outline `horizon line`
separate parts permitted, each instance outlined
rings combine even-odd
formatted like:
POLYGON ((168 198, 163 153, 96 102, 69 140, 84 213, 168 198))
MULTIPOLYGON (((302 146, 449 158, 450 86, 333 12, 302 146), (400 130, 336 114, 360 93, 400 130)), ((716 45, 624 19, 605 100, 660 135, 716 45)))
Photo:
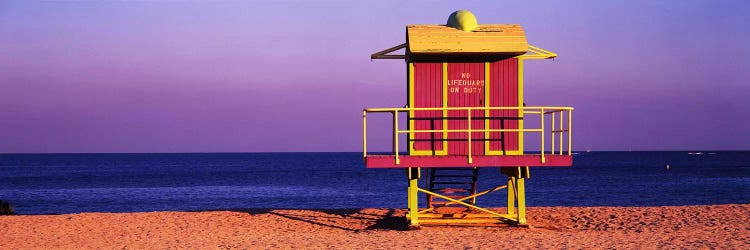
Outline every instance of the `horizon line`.
MULTIPOLYGON (((210 151, 208 152, 0 152, 0 155, 23 154, 254 154, 275 153, 282 154, 289 153, 289 154, 300 153, 363 153, 360 151, 223 151, 210 151)), ((750 151, 750 149, 721 149, 699 150, 695 149, 693 150, 575 150, 571 152, 576 153, 607 152, 739 152, 750 151)), ((373 151, 367 154, 370 155, 375 155, 381 153, 387 153, 392 151, 387 151, 377 152, 373 151)), ((404 153, 406 156, 406 152, 399 152, 399 154, 404 153)), ((533 153, 537 151, 529 151, 533 153)))

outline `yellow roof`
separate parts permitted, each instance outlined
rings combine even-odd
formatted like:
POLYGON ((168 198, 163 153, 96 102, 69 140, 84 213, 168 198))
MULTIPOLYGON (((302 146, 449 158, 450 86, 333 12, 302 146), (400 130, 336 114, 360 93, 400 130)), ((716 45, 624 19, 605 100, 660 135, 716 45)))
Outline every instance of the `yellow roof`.
POLYGON ((478 54, 505 54, 520 55, 526 53, 529 49, 525 34, 520 25, 514 24, 483 24, 473 31, 468 32, 443 25, 407 25, 407 47, 410 53, 417 54, 448 54, 455 53, 478 54))

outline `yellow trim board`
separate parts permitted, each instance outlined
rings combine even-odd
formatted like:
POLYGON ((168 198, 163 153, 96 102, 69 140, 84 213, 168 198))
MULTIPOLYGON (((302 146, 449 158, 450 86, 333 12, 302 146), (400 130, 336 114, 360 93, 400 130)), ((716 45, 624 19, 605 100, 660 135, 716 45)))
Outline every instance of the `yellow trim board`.
MULTIPOLYGON (((448 128, 448 112, 446 108, 448 107, 448 63, 443 61, 442 66, 442 90, 443 96, 442 100, 443 112, 443 128, 446 129, 448 128)), ((440 155, 448 155, 448 132, 443 132, 443 149, 440 155)))
MULTIPOLYGON (((484 89, 485 93, 484 98, 484 107, 490 107, 491 100, 490 97, 490 89, 491 85, 490 76, 490 62, 484 62, 484 78, 485 85, 484 83, 485 88, 484 89)), ((490 149, 490 132, 485 132, 484 137, 485 141, 484 146, 484 154, 489 155, 491 150, 490 149)), ((490 111, 486 109, 484 113, 484 117, 485 122, 484 126, 485 130, 490 128, 490 121, 489 117, 490 115, 490 111)))
MULTIPOLYGON (((410 108, 414 107, 414 67, 413 63, 408 63, 408 99, 408 104, 410 108)), ((409 132, 409 140, 408 151, 410 155, 414 155, 413 148, 414 150, 414 134, 409 132)), ((408 129, 411 130, 414 126, 414 120, 412 119, 414 116, 414 111, 410 109, 409 114, 409 124, 408 129)))
MULTIPOLYGON (((523 97, 524 97, 523 92, 524 94, 523 88, 524 84, 523 77, 523 58, 517 56, 518 64, 518 91, 517 89, 518 95, 518 106, 523 108, 524 104, 523 97)), ((519 155, 523 155, 524 151, 524 133, 518 133, 518 149, 519 155)), ((518 110, 519 114, 518 129, 524 129, 524 113, 522 110, 518 110)))

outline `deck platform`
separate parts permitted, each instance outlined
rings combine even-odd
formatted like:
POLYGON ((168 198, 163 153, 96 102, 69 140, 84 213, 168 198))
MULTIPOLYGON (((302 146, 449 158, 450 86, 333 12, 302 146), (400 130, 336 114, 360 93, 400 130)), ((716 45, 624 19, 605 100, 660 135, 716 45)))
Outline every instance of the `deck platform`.
POLYGON ((529 155, 516 155, 484 156, 485 155, 472 156, 472 163, 468 163, 467 156, 421 156, 399 155, 399 164, 396 164, 395 155, 366 155, 365 160, 366 168, 398 168, 421 167, 433 168, 448 167, 454 168, 459 167, 473 168, 474 167, 516 167, 520 166, 539 167, 568 167, 572 166, 572 155, 544 155, 545 161, 543 162, 540 154, 533 154, 529 155))

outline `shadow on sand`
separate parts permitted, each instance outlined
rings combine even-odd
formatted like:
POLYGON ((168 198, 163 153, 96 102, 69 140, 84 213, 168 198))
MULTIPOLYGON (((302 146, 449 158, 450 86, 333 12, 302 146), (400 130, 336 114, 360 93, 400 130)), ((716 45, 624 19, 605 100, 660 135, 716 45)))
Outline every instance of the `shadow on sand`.
POLYGON ((288 219, 312 224, 317 226, 321 226, 353 232, 358 232, 372 230, 386 230, 405 231, 409 229, 408 224, 402 213, 398 213, 396 209, 278 209, 251 208, 247 209, 224 209, 195 211, 193 212, 214 211, 227 211, 248 213, 252 215, 261 215, 266 214, 278 216, 288 219))
POLYGON ((409 230, 408 224, 404 216, 403 212, 399 213, 397 209, 302 209, 293 209, 246 208, 242 209, 223 209, 192 211, 194 212, 225 211, 247 213, 253 215, 261 215, 265 214, 278 216, 283 218, 312 224, 318 226, 333 228, 353 232, 359 232, 371 230, 384 230, 405 231, 409 230))

